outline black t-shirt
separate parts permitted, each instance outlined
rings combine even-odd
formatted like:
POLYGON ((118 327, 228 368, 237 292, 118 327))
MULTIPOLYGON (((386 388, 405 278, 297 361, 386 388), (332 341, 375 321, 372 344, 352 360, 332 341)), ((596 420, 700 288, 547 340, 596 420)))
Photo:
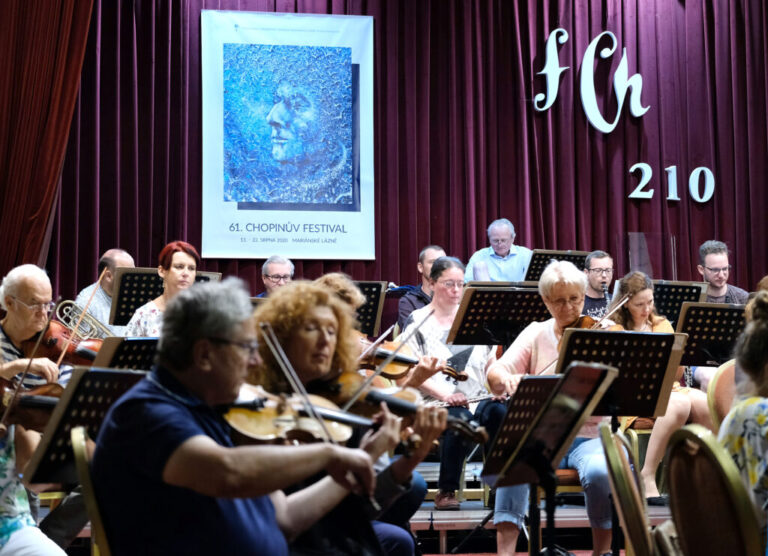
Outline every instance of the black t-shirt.
POLYGON ((585 301, 582 313, 595 319, 599 319, 605 314, 607 306, 607 298, 595 298, 585 295, 585 301))

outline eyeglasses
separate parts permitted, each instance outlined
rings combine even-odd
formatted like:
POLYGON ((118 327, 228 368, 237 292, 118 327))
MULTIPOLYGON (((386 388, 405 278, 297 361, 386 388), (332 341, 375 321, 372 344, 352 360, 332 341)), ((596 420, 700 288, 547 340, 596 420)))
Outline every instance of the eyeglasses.
POLYGON ((210 337, 209 340, 214 343, 230 345, 235 345, 248 352, 249 357, 253 357, 258 352, 259 344, 257 340, 245 341, 240 341, 242 342, 222 338, 214 337, 210 337))
POLYGON ((54 301, 45 302, 45 303, 28 304, 15 296, 10 296, 14 299, 19 303, 28 309, 34 312, 41 311, 47 313, 53 310, 56 305, 54 301))
POLYGON ((555 300, 551 300, 550 303, 559 309, 565 308, 566 304, 572 306, 570 307, 575 307, 581 304, 584 300, 584 296, 573 296, 567 299, 561 298, 555 300))
POLYGON ((464 283, 459 281, 448 280, 446 281, 438 281, 437 283, 441 284, 443 286, 448 289, 459 288, 461 288, 460 289, 464 287, 464 283))
POLYGON ((614 270, 613 268, 592 268, 587 270, 589 271, 588 272, 595 274, 604 275, 609 275, 613 274, 614 270))
POLYGON ((512 237, 507 237, 509 238, 496 238, 489 240, 492 245, 511 243, 513 239, 512 237))
POLYGON ((714 268, 706 267, 705 265, 706 271, 707 270, 715 274, 721 273, 727 273, 732 269, 731 265, 728 265, 728 266, 720 268, 714 268))
POLYGON ((277 275, 279 274, 272 275, 264 274, 263 277, 266 278, 275 283, 284 282, 288 282, 291 280, 292 276, 287 274, 281 275, 277 275))

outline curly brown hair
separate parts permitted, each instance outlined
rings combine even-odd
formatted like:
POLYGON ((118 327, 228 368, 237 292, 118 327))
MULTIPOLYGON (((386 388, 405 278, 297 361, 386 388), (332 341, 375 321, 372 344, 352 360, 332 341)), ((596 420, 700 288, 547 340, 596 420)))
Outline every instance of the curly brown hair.
POLYGON ((366 299, 364 295, 347 274, 339 272, 335 272, 325 274, 314 280, 314 284, 329 288, 334 291, 339 298, 356 310, 366 303, 366 299))
MULTIPOLYGON (((619 286, 618 291, 609 307, 607 308, 606 313, 611 312, 622 300, 625 295, 629 295, 630 300, 635 295, 647 289, 654 290, 653 283, 651 279, 644 273, 640 271, 635 271, 629 273, 619 280, 619 286)), ((617 324, 621 325, 624 329, 630 331, 634 329, 634 323, 626 302, 622 307, 612 314, 609 318, 617 324)), ((658 315, 654 307, 649 317, 652 327, 665 318, 658 315)))
POLYGON ((249 377, 249 382, 262 385, 269 392, 286 392, 291 390, 271 351, 264 340, 264 332, 260 325, 265 322, 270 324, 280 344, 284 346, 289 342, 293 331, 304 323, 310 310, 318 306, 331 308, 338 324, 336 349, 334 354, 331 368, 341 373, 355 371, 358 345, 352 331, 355 320, 351 308, 337 297, 333 290, 308 281, 300 280, 291 282, 275 291, 263 302, 259 304, 254 314, 258 329, 259 351, 263 364, 257 368, 255 374, 249 377))

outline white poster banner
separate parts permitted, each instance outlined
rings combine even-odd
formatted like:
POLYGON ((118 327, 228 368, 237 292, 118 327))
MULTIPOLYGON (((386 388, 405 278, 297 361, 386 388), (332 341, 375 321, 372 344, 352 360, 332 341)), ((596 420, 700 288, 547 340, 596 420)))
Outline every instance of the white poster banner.
POLYGON ((373 136, 373 17, 364 16, 336 16, 203 10, 201 16, 203 123, 203 193, 202 256, 210 258, 265 258, 274 254, 303 259, 375 259, 373 136))

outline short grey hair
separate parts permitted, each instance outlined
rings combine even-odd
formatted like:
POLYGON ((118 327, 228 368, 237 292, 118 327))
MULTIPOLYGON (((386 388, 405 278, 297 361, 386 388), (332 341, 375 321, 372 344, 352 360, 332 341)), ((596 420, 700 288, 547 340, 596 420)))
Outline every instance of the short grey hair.
POLYGON ((4 310, 8 309, 5 302, 5 297, 10 296, 15 297, 18 292, 20 284, 25 280, 30 278, 41 281, 50 285, 50 280, 45 270, 33 264, 24 264, 11 269, 3 279, 0 288, 0 304, 4 310))
POLYGON ((704 266, 706 256, 710 254, 723 254, 728 255, 729 251, 727 245, 723 242, 715 240, 707 240, 699 248, 699 264, 704 266))
POLYGON ((271 264, 289 264, 291 277, 294 275, 295 267, 291 260, 287 258, 283 257, 279 255, 273 255, 268 258, 265 262, 262 267, 262 274, 263 276, 268 274, 268 266, 271 264))
POLYGON ((237 278, 229 277, 220 282, 211 281, 198 283, 182 291, 169 302, 163 317, 162 333, 158 347, 158 355, 159 361, 177 371, 183 371, 191 366, 193 346, 197 340, 204 338, 230 338, 238 327, 252 317, 253 310, 249 295, 242 281, 237 278))
POLYGON ((490 241, 490 235, 492 228, 502 226, 506 226, 510 230, 512 237, 516 236, 515 231, 513 224, 509 220, 505 218, 501 218, 491 222, 487 229, 487 234, 490 241))
POLYGON ((542 273, 540 278, 538 287, 540 295, 545 298, 549 298, 552 290, 557 284, 572 285, 576 285, 580 287, 582 293, 586 293, 587 282, 587 278, 585 273, 577 268, 574 264, 568 261, 564 261, 552 260, 542 273))

